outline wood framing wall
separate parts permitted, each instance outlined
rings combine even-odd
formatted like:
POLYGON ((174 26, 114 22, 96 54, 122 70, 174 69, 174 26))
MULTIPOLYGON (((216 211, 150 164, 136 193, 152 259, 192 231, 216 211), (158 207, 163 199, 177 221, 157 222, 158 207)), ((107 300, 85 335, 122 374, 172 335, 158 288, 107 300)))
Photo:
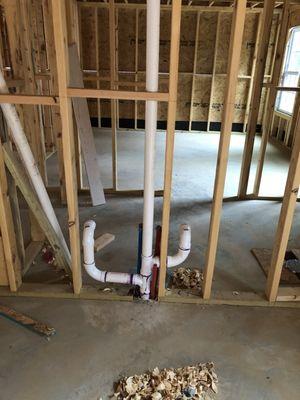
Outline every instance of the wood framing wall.
MULTIPOLYGON (((1 125, 0 164, 0 285, 9 286, 10 291, 0 290, 4 294, 15 292, 25 295, 57 295, 63 297, 109 298, 82 284, 78 194, 81 188, 80 142, 73 119, 72 98, 90 99, 91 113, 101 125, 110 124, 110 116, 115 115, 111 129, 113 141, 116 137, 117 122, 121 126, 125 119, 133 122, 132 128, 142 128, 145 100, 159 101, 159 121, 167 123, 167 134, 164 173, 160 275, 158 291, 160 301, 183 301, 165 294, 166 263, 168 248, 175 127, 176 119, 188 129, 212 129, 219 129, 222 120, 213 200, 204 276, 203 291, 188 302, 205 302, 210 300, 220 224, 229 145, 232 123, 241 125, 244 130, 249 115, 251 119, 251 93, 261 104, 256 117, 260 124, 274 107, 274 94, 277 90, 277 78, 281 68, 285 41, 286 16, 290 15, 289 0, 285 1, 284 11, 272 13, 276 3, 272 0, 264 1, 264 15, 274 15, 270 21, 270 41, 261 32, 268 32, 268 20, 262 21, 262 9, 248 8, 246 0, 239 0, 224 7, 182 7, 181 0, 172 0, 172 6, 162 5, 160 55, 160 84, 158 92, 145 92, 145 5, 116 4, 111 0, 107 3, 80 2, 79 8, 77 0, 1 0, 1 66, 10 88, 10 93, 0 93, 0 103, 15 103, 46 184, 47 180, 46 159, 57 150, 60 175, 60 199, 67 204, 73 287, 63 285, 43 291, 40 286, 30 291, 22 282, 22 276, 39 250, 48 228, 40 232, 38 227, 49 223, 47 217, 38 211, 40 206, 24 172, 5 127, 1 125), (68 46, 73 43, 78 46, 85 75, 85 88, 73 87, 70 82, 70 66, 68 46), (27 247, 22 239, 22 231, 16 186, 18 186, 33 213, 31 220, 31 240, 27 247), (254 79, 258 66, 265 62, 260 59, 261 48, 266 48, 266 71, 260 71, 261 79, 254 79)), ((298 98, 290 130, 294 145, 266 290, 268 300, 299 300, 299 289, 278 287, 284 253, 287 245, 299 188, 300 119, 298 98)), ((233 294, 215 296, 214 292, 212 302, 266 305, 267 301, 259 295, 253 293, 246 299, 242 293, 239 302, 232 298, 233 294)), ((267 143, 270 126, 265 121, 262 143, 267 143)), ((114 175, 113 193, 117 193, 117 174, 114 175)), ((112 171, 117 168, 117 157, 113 158, 112 171)), ((115 296, 110 298, 128 299, 128 296, 115 296)), ((298 8, 293 21, 300 15, 298 8)), ((112 149, 116 156, 116 142, 112 149)), ((250 198, 259 199, 257 194, 250 198)))
MULTIPOLYGON (((216 12, 213 7, 203 7, 199 9, 184 7, 182 13, 180 44, 177 120, 176 128, 187 130, 220 130, 220 125, 224 103, 228 57, 233 7, 217 8, 216 12)), ((117 80, 123 82, 119 89, 142 88, 145 81, 145 30, 146 14, 145 7, 138 6, 126 7, 116 4, 117 11, 116 24, 117 61, 116 59, 117 80), (130 86, 126 87, 124 82, 130 82, 130 86)), ((79 2, 80 17, 82 66, 85 71, 86 85, 93 88, 100 87, 104 89, 109 88, 110 73, 108 11, 104 3, 79 2), (97 75, 102 79, 97 81, 97 75)), ((257 51, 258 36, 262 9, 247 9, 242 45, 242 55, 239 67, 239 74, 234 109, 233 130, 240 131, 245 130, 249 113, 251 92, 253 85, 255 60, 257 51)), ((167 91, 170 45, 170 9, 164 8, 161 15, 160 56, 160 91, 167 91)), ((144 103, 123 100, 118 102, 118 126, 126 128, 144 128, 144 103)), ((102 126, 110 126, 110 103, 102 99, 100 103, 95 100, 89 102, 91 115, 96 126, 100 122, 102 126)), ((266 64, 265 82, 270 78, 280 17, 279 11, 273 17, 266 64)), ((167 117, 167 107, 161 103, 158 114, 158 126, 165 129, 167 117)), ((258 124, 261 124, 265 100, 264 90, 259 113, 258 124)))

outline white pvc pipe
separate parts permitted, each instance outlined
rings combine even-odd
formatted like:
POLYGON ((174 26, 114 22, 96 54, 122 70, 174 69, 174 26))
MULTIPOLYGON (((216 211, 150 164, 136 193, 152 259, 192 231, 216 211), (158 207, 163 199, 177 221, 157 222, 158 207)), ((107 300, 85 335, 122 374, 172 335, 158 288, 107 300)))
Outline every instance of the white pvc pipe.
MULTIPOLYGON (((149 299, 150 291, 150 281, 153 263, 153 231, 154 209, 155 151, 155 142, 157 119, 157 101, 146 101, 145 130, 145 145, 144 168, 144 200, 143 223, 142 263, 141 272, 144 282, 141 292, 142 298, 149 299)), ((147 0, 147 25, 146 48, 146 90, 150 92, 154 92, 158 91, 159 54, 160 18, 160 0, 147 0)))
MULTIPOLYGON (((190 252, 191 246, 191 230, 190 226, 186 224, 182 224, 181 226, 180 224, 179 235, 179 246, 178 251, 175 255, 167 257, 167 267, 174 267, 179 265, 186 260, 190 252)), ((154 257, 153 260, 153 266, 155 263, 158 267, 160 266, 160 262, 159 257, 154 257)))
POLYGON ((91 220, 84 223, 84 227, 83 234, 83 253, 84 265, 85 269, 89 276, 98 281, 108 283, 113 283, 128 284, 137 285, 142 288, 143 281, 142 277, 138 274, 134 274, 115 272, 109 272, 102 270, 98 269, 95 264, 94 255, 94 232, 96 227, 96 223, 91 220))
MULTIPOLYGON (((14 105, 10 104, 1 103, 1 107, 8 126, 10 129, 11 135, 20 156, 23 162, 30 179, 41 204, 42 208, 47 216, 64 249, 64 252, 68 258, 67 261, 70 266, 71 260, 71 256, 53 208, 43 181, 26 136, 17 113, 14 105)), ((9 93, 2 71, 0 69, 0 93, 9 93)))

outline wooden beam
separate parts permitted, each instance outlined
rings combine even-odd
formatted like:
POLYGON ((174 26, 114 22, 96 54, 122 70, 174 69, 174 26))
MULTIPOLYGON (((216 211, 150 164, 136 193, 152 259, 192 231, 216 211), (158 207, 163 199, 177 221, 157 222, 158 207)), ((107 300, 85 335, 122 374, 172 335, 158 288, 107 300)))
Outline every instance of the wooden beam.
POLYGON ((262 89, 265 68, 268 51, 269 40, 272 26, 272 19, 274 10, 275 0, 265 0, 262 18, 262 26, 260 38, 260 41, 256 63, 254 77, 254 84, 251 96, 251 105, 244 148, 243 155, 240 178, 238 193, 239 198, 245 196, 247 192, 251 164, 258 117, 259 112, 262 89))
POLYGON ((60 110, 62 121, 62 137, 67 197, 68 211, 69 221, 68 221, 70 240, 72 272, 73 276, 73 285, 75 294, 79 294, 82 286, 81 265, 81 251, 79 229, 78 198, 77 200, 77 181, 74 154, 75 149, 74 144, 74 135, 72 109, 71 99, 68 97, 67 88, 69 84, 69 71, 68 44, 66 22, 66 4, 65 0, 52 0, 53 17, 55 45, 57 64, 60 66, 58 72, 58 80, 60 103, 60 110))
POLYGON ((0 226, 5 258, 8 278, 11 291, 16 291, 22 282, 21 273, 21 266, 19 256, 17 250, 16 238, 10 202, 8 195, 8 187, 2 145, 0 141, 0 226))
POLYGON ((268 91, 267 99, 267 103, 265 109, 265 116, 263 126, 262 137, 259 152, 258 160, 256 168, 256 173, 254 185, 254 193, 258 195, 261 182, 263 167, 268 140, 271 132, 271 122, 274 111, 279 81, 284 57, 286 41, 288 31, 289 9, 289 0, 285 0, 284 7, 282 17, 275 58, 272 76, 271 86, 268 91))
POLYGON ((228 62, 227 81, 225 93, 224 107, 222 115, 222 120, 215 182, 211 216, 209 234, 204 273, 203 290, 203 299, 210 299, 212 282, 215 265, 216 254, 222 209, 222 205, 227 167, 231 132, 234 113, 234 107, 236 90, 238 78, 238 74, 244 28, 247 0, 240 0, 235 3, 235 11, 233 15, 228 62))
POLYGON ((140 101, 152 100, 164 102, 168 102, 169 97, 169 93, 153 92, 142 92, 114 90, 94 89, 82 89, 69 87, 67 90, 68 97, 89 98, 111 99, 114 100, 118 99, 123 100, 142 100, 140 101))
POLYGON ((170 219, 170 210, 172 183, 173 160, 174 154, 174 143, 176 115, 178 84, 178 71, 179 61, 180 39, 181 9, 181 0, 172 0, 172 7, 171 30, 170 59, 170 68, 169 72, 170 76, 169 85, 169 101, 168 108, 167 129, 166 142, 165 159, 164 182, 164 195, 163 200, 162 223, 161 248, 160 258, 159 281, 158 294, 159 298, 165 296, 166 263, 168 252, 169 223, 170 219))
POLYGON ((42 105, 55 106, 59 106, 59 102, 57 97, 53 96, 33 95, 9 94, 5 94, 1 93, 0 96, 0 103, 16 104, 33 105, 42 105))
POLYGON ((266 290, 266 294, 269 301, 272 302, 276 300, 280 279, 283 264, 291 228, 300 184, 300 107, 297 111, 297 119, 294 132, 295 140, 292 152, 289 170, 279 220, 275 237, 270 267, 267 280, 266 290))

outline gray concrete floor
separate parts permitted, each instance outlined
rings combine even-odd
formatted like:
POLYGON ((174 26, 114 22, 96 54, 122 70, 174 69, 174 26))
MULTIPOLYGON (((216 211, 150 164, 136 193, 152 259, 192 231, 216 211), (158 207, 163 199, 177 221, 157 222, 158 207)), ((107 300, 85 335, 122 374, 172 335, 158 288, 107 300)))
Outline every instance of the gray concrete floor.
MULTIPOLYGON (((203 268, 207 243, 208 232, 219 138, 218 133, 188 133, 176 132, 173 191, 169 243, 170 253, 176 251, 178 240, 178 228, 181 223, 190 223, 192 228, 192 251, 184 266, 203 268)), ((265 277, 250 251, 254 247, 272 248, 281 203, 268 201, 224 202, 213 288, 234 291, 264 291, 265 277)), ((105 206, 80 208, 81 227, 88 218, 94 218, 97 224, 96 236, 109 231, 116 236, 116 240, 96 256, 98 264, 110 270, 134 271, 136 263, 137 241, 137 226, 142 221, 143 203, 142 198, 123 197, 109 197, 105 206)), ((118 133, 119 184, 121 189, 141 189, 143 184, 143 154, 144 132, 128 132, 122 131, 118 133)), ((260 195, 276 196, 283 195, 288 166, 288 158, 272 145, 268 147, 260 195)), ((225 191, 225 196, 230 197, 237 193, 244 139, 244 135, 232 134, 225 191)), ((95 129, 95 137, 104 187, 111 187, 111 140, 109 131, 95 129)), ((165 134, 161 132, 157 135, 156 158, 156 189, 162 188, 163 176, 165 134)), ((297 209, 289 244, 293 247, 299 247, 299 206, 297 209)), ((161 220, 162 198, 155 198, 155 224, 159 224, 161 220)), ((260 138, 256 138, 251 176, 250 189, 253 182, 260 138)), ((55 158, 51 158, 49 168, 51 172, 50 183, 55 185, 55 158)), ((59 208, 58 212, 63 226, 66 230, 66 211, 59 208)), ((34 279, 34 272, 32 268, 30 279, 34 279)), ((85 283, 90 280, 84 276, 85 283)))
POLYGON ((214 361, 220 382, 216 400, 299 400, 300 384, 299 378, 300 356, 300 343, 299 339, 300 321, 298 309, 253 308, 243 307, 149 304, 70 300, 22 299, 2 298, 1 303, 12 306, 45 322, 56 328, 57 334, 49 341, 1 317, 0 322, 1 339, 0 344, 1 355, 0 368, 1 400, 90 400, 109 399, 114 382, 121 376, 142 373, 155 367, 177 367, 201 362, 214 361))
MULTIPOLYGON (((94 301, 2 298, 2 302, 56 327, 57 335, 48 341, 0 317, 0 370, 0 400, 91 400, 108 399, 114 382, 121 375, 140 373, 155 367, 175 367, 207 361, 215 362, 220 381, 218 400, 267 400, 298 399, 300 390, 299 374, 300 360, 299 332, 300 328, 299 309, 263 308, 127 303, 94 301)), ((178 224, 185 222, 192 224, 192 252, 184 265, 203 268, 206 247, 218 142, 218 134, 189 134, 177 133, 176 138, 173 196, 170 231, 170 252, 176 250, 178 224)), ((277 202, 248 201, 224 203, 215 275, 213 289, 245 291, 258 291, 264 288, 265 278, 249 249, 253 247, 272 247, 280 206, 277 202)), ((97 263, 111 270, 134 270, 136 262, 137 227, 142 218, 142 198, 109 197, 106 206, 80 208, 80 224, 92 217, 97 221, 97 235, 108 231, 116 235, 116 240, 97 256, 97 263)), ((120 132, 118 136, 120 188, 141 188, 143 171, 143 133, 120 132)), ((283 193, 288 161, 276 148, 269 146, 261 194, 268 195, 279 195, 283 193)), ((225 196, 236 195, 244 137, 234 134, 232 138, 225 196)), ((106 187, 110 187, 110 138, 107 132, 96 131, 96 141, 103 180, 106 187)), ((157 189, 162 186, 163 166, 164 134, 159 133, 157 143, 157 189)), ((289 245, 299 246, 299 209, 298 207, 289 245)), ((57 212, 63 228, 67 235, 66 209, 58 207, 57 212)), ((162 200, 157 198, 155 202, 155 223, 160 223, 162 200)), ((55 185, 55 156, 49 160, 50 182, 55 185)), ((38 265, 30 269, 29 280, 38 280, 42 275, 38 265)), ((255 160, 259 141, 256 140, 255 160)))

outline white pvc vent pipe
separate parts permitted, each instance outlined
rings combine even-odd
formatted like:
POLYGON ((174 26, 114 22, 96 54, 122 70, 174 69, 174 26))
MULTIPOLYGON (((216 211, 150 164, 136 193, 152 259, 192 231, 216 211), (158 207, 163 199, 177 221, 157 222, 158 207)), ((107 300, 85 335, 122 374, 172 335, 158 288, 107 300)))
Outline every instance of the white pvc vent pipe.
MULTIPOLYGON (((153 259, 153 231, 154 209, 154 197, 155 159, 155 146, 157 119, 157 101, 146 101, 145 130, 145 145, 144 168, 144 199, 143 222, 142 262, 141 269, 141 274, 144 280, 144 284, 141 290, 142 298, 149 299, 150 289, 150 278, 152 273, 153 259)), ((146 90, 152 92, 158 91, 159 65, 159 47, 160 25, 160 0, 147 0, 147 25, 146 48, 146 90)))
MULTIPOLYGON (((11 104, 1 103, 1 107, 8 126, 10 128, 10 132, 19 154, 23 162, 42 207, 50 222, 53 228, 60 240, 60 242, 64 248, 64 252, 68 258, 67 262, 70 266, 71 260, 70 253, 53 208, 49 197, 42 178, 32 152, 26 136, 17 113, 15 106, 11 104)), ((0 69, 0 93, 9 93, 2 71, 0 69)))
MULTIPOLYGON (((157 101, 146 101, 145 130, 144 180, 144 195, 143 228, 142 257, 141 274, 133 274, 103 271, 98 269, 95 264, 94 257, 94 233, 96 225, 94 221, 87 221, 84 226, 83 237, 84 266, 89 276, 101 282, 109 282, 139 285, 142 299, 149 300, 151 278, 153 265, 155 264, 159 267, 160 263, 158 257, 153 257, 153 230, 154 212, 155 142, 157 119, 157 101)), ((150 92, 154 92, 158 91, 159 64, 159 54, 160 0, 147 0, 147 29, 146 52, 146 90, 150 92)), ((181 225, 180 230, 179 249, 176 255, 167 257, 167 266, 172 267, 180 264, 186 259, 189 254, 191 245, 191 228, 187 225, 181 225)))
MULTIPOLYGON (((142 289, 144 285, 145 277, 141 274, 134 274, 115 272, 110 272, 98 269, 95 264, 94 255, 94 235, 96 224, 93 220, 85 221, 83 233, 83 253, 84 267, 89 276, 98 281, 109 283, 116 283, 138 285, 142 289)), ((168 256, 167 267, 173 267, 179 265, 187 258, 190 252, 191 242, 191 230, 189 225, 184 224, 180 226, 179 248, 177 254, 173 256, 168 256)), ((152 272, 152 267, 155 263, 159 267, 159 257, 154 257, 152 260, 151 270, 152 272)), ((149 282, 150 284, 150 277, 149 282)))
MULTIPOLYGON (((177 266, 184 262, 187 258, 190 252, 191 246, 191 230, 190 226, 186 224, 182 224, 181 226, 180 224, 179 235, 179 246, 178 251, 175 255, 167 257, 167 266, 168 268, 177 266)), ((158 267, 160 266, 160 262, 159 257, 154 257, 153 260, 153 266, 155 263, 158 267)))
POLYGON ((143 281, 141 276, 137 274, 133 274, 116 272, 110 272, 98 269, 95 264, 94 255, 94 232, 96 227, 96 223, 91 220, 84 223, 83 238, 83 251, 84 267, 89 276, 98 281, 108 283, 116 283, 137 285, 141 288, 143 281))

